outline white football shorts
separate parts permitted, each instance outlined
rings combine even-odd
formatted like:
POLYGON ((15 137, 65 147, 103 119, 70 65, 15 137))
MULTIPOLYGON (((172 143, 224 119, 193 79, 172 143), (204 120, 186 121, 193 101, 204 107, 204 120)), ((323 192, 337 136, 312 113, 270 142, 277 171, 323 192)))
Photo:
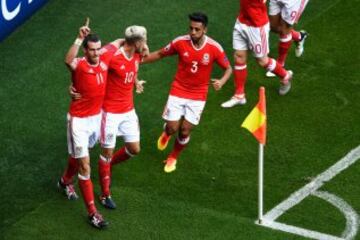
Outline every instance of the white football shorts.
POLYGON ((269 52, 269 34, 270 28, 268 23, 261 27, 252 27, 242 23, 237 19, 234 27, 233 34, 233 48, 236 50, 251 50, 256 58, 259 58, 267 56, 269 52))
POLYGON ((99 114, 83 118, 71 116, 69 113, 67 116, 67 134, 68 152, 72 157, 77 158, 81 158, 89 156, 89 151, 88 149, 93 147, 97 142, 99 140, 100 134, 101 116, 100 112, 99 114))
POLYGON ((281 18, 290 25, 293 25, 298 22, 308 2, 308 0, 270 0, 269 5, 269 15, 273 16, 278 14, 281 13, 281 18))
POLYGON ((140 130, 138 117, 134 109, 128 112, 119 114, 115 113, 110 113, 104 112, 101 123, 101 136, 100 140, 102 147, 107 148, 115 148, 116 142, 116 137, 121 136, 126 143, 136 142, 140 142, 140 130))
POLYGON ((164 120, 169 121, 177 121, 181 119, 181 117, 183 117, 189 122, 194 125, 198 125, 204 108, 206 103, 206 101, 195 100, 182 98, 170 95, 169 95, 167 103, 164 109, 164 111, 162 116, 164 120))

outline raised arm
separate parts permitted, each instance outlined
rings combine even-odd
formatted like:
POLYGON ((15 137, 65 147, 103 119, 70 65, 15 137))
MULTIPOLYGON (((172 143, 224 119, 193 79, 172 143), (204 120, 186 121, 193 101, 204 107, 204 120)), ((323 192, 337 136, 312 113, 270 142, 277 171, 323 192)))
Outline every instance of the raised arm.
POLYGON ((110 43, 111 44, 115 46, 116 48, 120 48, 125 42, 125 39, 121 38, 119 39, 117 39, 110 43))
POLYGON ((68 51, 65 57, 65 63, 72 72, 75 68, 76 67, 72 64, 74 59, 77 57, 79 50, 85 37, 90 33, 90 29, 87 25, 83 26, 79 29, 79 33, 76 39, 68 51))

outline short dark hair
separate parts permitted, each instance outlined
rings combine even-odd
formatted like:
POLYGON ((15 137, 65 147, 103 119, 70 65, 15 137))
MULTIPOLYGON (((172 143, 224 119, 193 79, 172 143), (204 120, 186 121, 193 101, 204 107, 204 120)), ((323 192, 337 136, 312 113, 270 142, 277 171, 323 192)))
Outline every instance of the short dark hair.
POLYGON ((193 13, 188 15, 188 16, 191 21, 200 22, 206 27, 208 24, 208 19, 207 15, 201 12, 195 12, 193 13))
POLYGON ((83 42, 83 46, 86 50, 88 47, 88 42, 95 42, 95 43, 100 41, 100 39, 98 35, 96 34, 90 34, 86 36, 83 42))

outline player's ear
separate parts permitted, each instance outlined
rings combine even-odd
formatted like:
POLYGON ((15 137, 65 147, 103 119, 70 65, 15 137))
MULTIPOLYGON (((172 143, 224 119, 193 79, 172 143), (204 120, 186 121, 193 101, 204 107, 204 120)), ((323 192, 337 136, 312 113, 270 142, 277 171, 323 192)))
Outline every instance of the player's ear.
POLYGON ((205 35, 207 32, 207 27, 205 25, 204 30, 205 35))

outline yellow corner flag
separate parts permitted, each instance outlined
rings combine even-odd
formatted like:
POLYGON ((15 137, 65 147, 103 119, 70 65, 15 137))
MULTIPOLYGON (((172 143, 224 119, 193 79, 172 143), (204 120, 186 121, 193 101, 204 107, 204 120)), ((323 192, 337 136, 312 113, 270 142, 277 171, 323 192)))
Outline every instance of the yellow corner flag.
POLYGON ((246 118, 242 124, 241 127, 243 127, 250 131, 254 136, 261 144, 265 145, 266 141, 266 106, 265 89, 264 87, 260 87, 259 92, 259 100, 257 104, 254 108, 246 118))

